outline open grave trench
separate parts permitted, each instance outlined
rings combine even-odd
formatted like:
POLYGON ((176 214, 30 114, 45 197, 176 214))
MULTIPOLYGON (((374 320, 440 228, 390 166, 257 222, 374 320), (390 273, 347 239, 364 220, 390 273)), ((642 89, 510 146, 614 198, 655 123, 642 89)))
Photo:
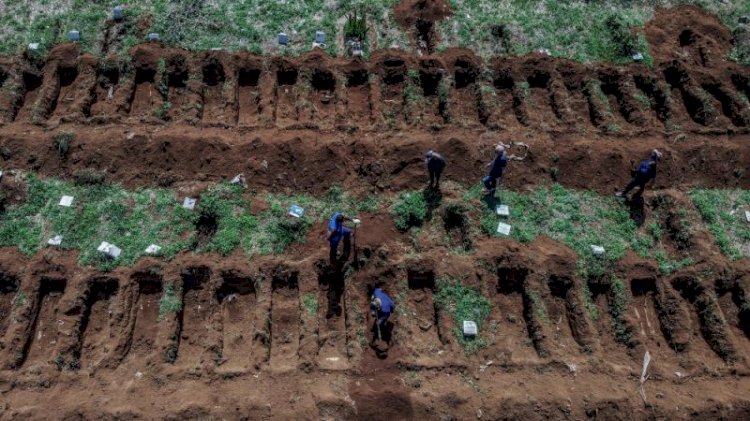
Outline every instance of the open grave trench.
POLYGON ((22 348, 17 351, 13 358, 15 365, 19 366, 23 364, 27 366, 32 366, 47 364, 54 358, 57 349, 59 321, 62 316, 61 300, 67 285, 67 279, 42 277, 39 281, 39 286, 34 289, 35 294, 29 294, 28 299, 32 313, 29 321, 30 327, 28 336, 22 339, 22 348))
POLYGON ((205 125, 212 126, 222 126, 230 124, 234 125, 236 120, 233 114, 235 104, 233 86, 237 86, 233 73, 230 69, 226 69, 224 63, 218 57, 210 57, 205 60, 201 70, 203 91, 202 95, 201 112, 201 120, 205 125))
POLYGON ((272 370, 283 371, 296 369, 299 361, 300 330, 299 285, 299 272, 281 267, 276 269, 272 276, 271 285, 270 320, 270 350, 269 365, 272 370))
POLYGON ((159 322, 159 314, 160 300, 164 292, 164 279, 159 267, 152 270, 144 270, 133 273, 129 279, 137 285, 134 289, 134 320, 130 334, 131 338, 128 347, 128 357, 142 361, 153 360, 158 349, 157 342, 160 333, 159 322))
POLYGON ((213 344, 212 337, 215 331, 213 317, 217 308, 215 297, 211 290, 211 282, 212 270, 204 265, 185 269, 180 274, 182 285, 182 309, 178 314, 179 326, 177 355, 174 363, 190 367, 200 367, 208 361, 215 360, 216 356, 215 348, 207 345, 213 344))
POLYGON ((222 360, 221 369, 230 372, 242 372, 259 369, 263 363, 268 362, 268 350, 267 319, 268 311, 261 301, 262 293, 258 281, 248 274, 233 270, 228 270, 221 273, 221 285, 216 291, 216 298, 221 310, 221 325, 222 333, 221 356, 222 360))
MULTIPOLYGON (((24 296, 18 296, 19 281, 18 277, 12 274, 0 273, 0 332, 5 332, 10 324, 11 320, 11 315, 14 305, 20 304, 20 300, 25 299, 24 296)), ((0 338, 2 338, 2 333, 0 333, 0 338)))
POLYGON ((446 72, 445 68, 438 61, 430 59, 422 59, 419 63, 418 77, 410 82, 419 87, 419 95, 416 99, 407 93, 404 100, 407 107, 407 118, 410 123, 430 127, 447 123, 450 117, 448 114, 448 99, 447 90, 450 83, 445 76, 446 72))
POLYGON ((286 62, 281 62, 276 70, 276 75, 274 109, 273 113, 275 124, 279 127, 285 127, 295 124, 298 120, 299 115, 298 106, 298 102, 302 89, 298 86, 299 70, 297 66, 286 62))
POLYGON ((241 67, 238 72, 238 125, 241 127, 251 127, 259 125, 261 121, 261 116, 264 112, 266 105, 261 99, 261 69, 257 67, 241 67))
MULTIPOLYGON (((90 369, 106 363, 105 359, 111 357, 111 353, 116 351, 119 344, 117 338, 122 336, 118 334, 118 321, 124 318, 121 311, 122 305, 117 300, 120 291, 118 279, 102 277, 93 279, 89 284, 80 321, 79 330, 80 343, 73 345, 71 352, 75 361, 80 361, 81 368, 90 369)), ((67 350, 61 350, 62 354, 67 350)))
POLYGON ((443 320, 447 315, 442 314, 434 302, 435 286, 435 275, 433 269, 423 264, 415 264, 407 268, 406 279, 407 290, 404 303, 398 303, 405 308, 399 313, 405 317, 398 317, 396 331, 399 336, 399 344, 409 352, 409 358, 415 365, 438 366, 444 361, 442 356, 450 347, 448 337, 452 334, 447 327, 447 320, 443 320))
POLYGON ((135 70, 134 88, 128 102, 129 106, 129 115, 136 117, 143 117, 151 115, 162 106, 165 101, 164 95, 159 89, 159 85, 162 81, 157 79, 157 73, 156 69, 146 68, 140 68, 135 70))
POLYGON ((349 368, 349 340, 351 340, 348 329, 348 316, 350 312, 346 298, 346 282, 342 271, 337 271, 325 262, 321 261, 316 264, 317 268, 318 290, 318 314, 314 315, 318 318, 317 345, 317 366, 327 370, 349 368))
POLYGON ((357 123, 368 125, 372 124, 372 105, 370 75, 365 67, 345 71, 345 98, 341 105, 345 107, 347 115, 357 123))
POLYGON ((307 124, 316 126, 320 129, 328 129, 332 128, 337 118, 337 106, 339 94, 339 84, 338 79, 334 73, 327 69, 317 68, 313 68, 303 76, 306 81, 303 85, 311 87, 307 91, 307 97, 299 107, 299 121, 303 124, 307 124))
POLYGON ((373 98, 373 103, 379 111, 378 119, 383 122, 386 126, 391 128, 399 126, 405 122, 405 104, 407 92, 406 89, 407 68, 406 63, 402 58, 389 58, 383 60, 378 77, 374 83, 379 86, 377 98, 373 98))
POLYGON ((187 57, 180 55, 176 55, 169 58, 166 62, 167 79, 166 83, 167 87, 167 99, 170 104, 170 108, 167 114, 169 120, 189 119, 192 113, 197 114, 199 110, 194 107, 191 100, 191 92, 188 86, 190 79, 190 64, 187 57))

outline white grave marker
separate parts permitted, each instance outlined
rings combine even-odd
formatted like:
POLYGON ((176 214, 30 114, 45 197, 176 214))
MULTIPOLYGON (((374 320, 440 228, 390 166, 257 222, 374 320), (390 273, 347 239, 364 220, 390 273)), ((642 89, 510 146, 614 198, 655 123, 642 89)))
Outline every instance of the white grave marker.
POLYGON ((59 246, 61 243, 63 239, 64 238, 60 235, 55 235, 54 237, 48 240, 48 245, 55 246, 59 246))
POLYGON ((463 321, 463 332, 464 336, 472 336, 470 337, 476 336, 478 332, 478 328, 476 323, 473 321, 463 321))
POLYGON ((511 226, 505 223, 501 222, 498 225, 497 232, 503 235, 507 236, 509 235, 511 230, 511 226))
POLYGON ((112 244, 106 242, 102 242, 97 249, 98 251, 107 255, 113 258, 117 258, 121 253, 121 249, 112 244))
POLYGON ((604 254, 606 252, 605 251, 604 247, 596 245, 592 245, 590 246, 593 254, 597 256, 600 256, 604 254))
POLYGON ((507 205, 497 205, 496 208, 496 213, 501 216, 505 216, 505 217, 509 216, 509 206, 507 205))
POLYGON ((303 216, 305 212, 303 208, 295 204, 289 207, 289 215, 293 216, 294 217, 299 218, 303 216))
POLYGON ((191 210, 193 210, 196 204, 197 200, 197 199, 186 197, 183 202, 183 208, 191 210))
MULTIPOLYGON (((745 216, 747 221, 750 222, 750 211, 745 211, 745 216)), ((0 175, 1 177, 1 173, 0 171, 0 175)))
POLYGON ((74 199, 72 196, 68 196, 66 195, 62 197, 59 203, 60 206, 69 207, 71 206, 74 199))
POLYGON ((145 250, 145 252, 146 254, 155 255, 159 253, 162 247, 154 244, 150 244, 145 250))

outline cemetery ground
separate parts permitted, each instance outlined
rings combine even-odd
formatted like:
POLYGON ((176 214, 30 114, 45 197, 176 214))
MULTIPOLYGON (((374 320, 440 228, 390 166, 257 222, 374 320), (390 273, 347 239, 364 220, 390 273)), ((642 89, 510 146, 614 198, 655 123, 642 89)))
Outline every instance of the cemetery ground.
POLYGON ((743 2, 658 9, 641 2, 610 20, 615 3, 537 2, 548 14, 533 15, 517 2, 499 2, 512 24, 491 29, 486 1, 369 2, 370 27, 364 57, 345 57, 340 17, 347 13, 328 2, 307 2, 295 21, 264 2, 184 2, 197 24, 171 1, 134 2, 118 24, 87 2, 70 2, 43 16, 39 5, 5 3, 5 29, 32 22, 0 46, 8 55, 0 61, 0 419, 742 419, 750 417, 750 207, 750 80, 739 18, 750 12, 743 2), (329 265, 325 226, 335 210, 361 218, 350 258, 339 271, 329 265), (385 359, 370 347, 369 296, 381 287, 396 301, 391 344, 385 359), (495 199, 483 196, 479 182, 498 142, 528 144, 525 160, 510 162, 495 199), (656 148, 664 153, 656 179, 640 200, 621 201, 613 195, 629 181, 629 168, 656 148), (423 154, 432 148, 448 158, 440 191, 428 189, 423 154), (330 36, 328 45, 312 51, 299 37, 320 27, 330 36), (566 39, 560 16, 595 22, 566 39), (61 42, 71 23, 80 23, 80 43, 61 42), (285 53, 274 43, 279 31, 288 30, 292 44, 285 53), (13 56, 13 48, 36 39, 41 45, 13 56), (464 336, 464 321, 476 322, 477 336, 464 336), (267 18, 253 29, 244 25, 248 16, 267 18), (156 30, 163 42, 139 42, 156 30), (305 210, 299 218, 288 214, 293 204, 305 210), (482 39, 483 27, 497 40, 482 39))

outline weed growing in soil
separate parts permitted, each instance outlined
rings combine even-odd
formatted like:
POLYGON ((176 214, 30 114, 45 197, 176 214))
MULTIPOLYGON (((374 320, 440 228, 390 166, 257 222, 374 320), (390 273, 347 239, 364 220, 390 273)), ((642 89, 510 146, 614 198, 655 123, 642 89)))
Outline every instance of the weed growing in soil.
POLYGON ((439 280, 437 284, 437 292, 434 298, 436 304, 441 310, 446 312, 451 315, 456 325, 455 332, 459 342, 464 348, 466 352, 470 354, 475 352, 487 345, 481 334, 484 322, 489 315, 492 307, 489 301, 479 291, 465 286, 454 280, 439 280), (462 331, 463 321, 473 321, 477 324, 479 332, 477 336, 473 339, 465 338, 462 331))
POLYGON ((546 307, 544 303, 540 298, 538 294, 534 289, 529 292, 529 298, 535 313, 540 320, 548 324, 549 319, 546 307))
POLYGON ((584 305, 588 313, 591 320, 598 320, 599 316, 599 310, 593 300, 593 295, 589 287, 588 283, 584 282, 582 288, 583 295, 584 305))
POLYGON ((168 101, 164 101, 160 106, 152 111, 153 116, 162 120, 166 119, 168 113, 171 108, 172 104, 168 101))
POLYGON ((179 313, 182 309, 182 303, 181 299, 177 295, 172 285, 168 285, 165 289, 164 293, 159 302, 159 309, 158 320, 162 320, 170 313, 179 313))
POLYGON ((87 186, 100 185, 104 184, 106 177, 105 173, 103 172, 92 169, 81 169, 83 170, 76 171, 73 176, 74 184, 77 186, 87 186))
POLYGON ((697 189, 690 193, 691 198, 709 229, 721 251, 731 259, 738 259, 744 257, 750 257, 750 225, 745 218, 745 211, 750 209, 750 191, 744 190, 719 190, 697 189))
POLYGON ((19 307, 25 305, 27 301, 27 297, 25 293, 24 292, 19 290, 13 299, 12 304, 13 307, 19 307))
POLYGON ((609 308, 613 321, 615 332, 615 336, 616 340, 629 347, 633 346, 632 337, 632 333, 625 323, 624 319, 630 297, 624 284, 620 279, 613 277, 610 290, 610 303, 609 308))
POLYGON ((319 306, 318 297, 313 293, 308 293, 302 296, 302 300, 303 306, 309 315, 313 316, 317 314, 319 306))
POLYGON ((395 217, 394 221, 397 228, 403 232, 413 227, 420 227, 428 216, 428 203, 424 195, 418 191, 409 191, 400 194, 393 206, 391 212, 395 217))
POLYGON ((57 152, 60 159, 63 160, 67 158, 70 148, 71 143, 74 139, 75 135, 70 132, 61 132, 53 135, 53 141, 55 149, 57 152))

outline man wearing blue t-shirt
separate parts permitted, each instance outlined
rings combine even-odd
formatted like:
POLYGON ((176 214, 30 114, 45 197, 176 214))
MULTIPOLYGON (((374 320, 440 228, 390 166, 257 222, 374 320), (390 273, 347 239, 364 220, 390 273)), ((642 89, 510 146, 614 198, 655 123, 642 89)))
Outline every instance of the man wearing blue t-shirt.
POLYGON ((351 242, 352 230, 344 226, 344 221, 354 221, 354 220, 339 212, 335 212, 330 219, 326 234, 326 238, 329 242, 330 246, 330 264, 335 266, 338 261, 338 246, 341 240, 344 239, 344 250, 342 255, 342 259, 347 260, 351 249, 351 242))
POLYGON ((371 298, 371 315, 375 318, 374 329, 378 335, 376 339, 377 340, 389 342, 390 336, 388 321, 395 308, 395 305, 393 301, 389 296, 385 294, 381 288, 376 288, 371 298))
POLYGON ((661 152, 655 149, 654 148, 649 159, 643 160, 637 168, 631 171, 632 179, 622 192, 616 193, 616 196, 626 198, 629 192, 636 187, 640 187, 637 196, 641 196, 645 190, 647 184, 655 180, 657 169, 657 164, 660 160, 662 156, 661 152))

